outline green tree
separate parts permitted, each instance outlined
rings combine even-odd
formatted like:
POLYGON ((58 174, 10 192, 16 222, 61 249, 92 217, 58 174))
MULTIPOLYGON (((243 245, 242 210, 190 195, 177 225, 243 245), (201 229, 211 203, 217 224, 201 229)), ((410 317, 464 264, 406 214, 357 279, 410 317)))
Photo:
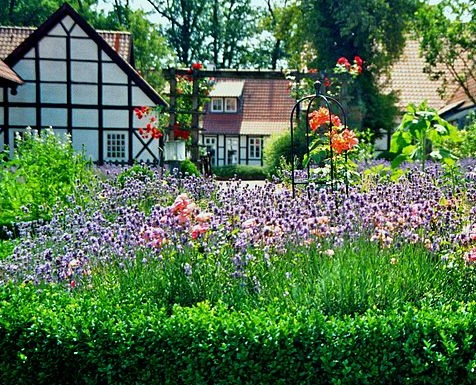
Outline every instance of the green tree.
POLYGON ((159 27, 149 20, 149 15, 142 10, 132 10, 128 1, 114 0, 113 9, 105 18, 101 18, 101 14, 96 14, 96 18, 91 22, 97 27, 104 29, 127 30, 133 37, 133 54, 135 67, 140 71, 142 75, 155 89, 162 90, 165 84, 165 80, 160 69, 172 63, 172 52, 168 45, 166 40, 161 34, 157 33, 159 27))
POLYGON ((206 30, 206 34, 210 36, 212 40, 208 47, 205 51, 200 53, 202 60, 207 60, 212 62, 219 68, 231 68, 249 65, 247 54, 252 48, 251 37, 255 34, 256 14, 255 10, 251 6, 250 0, 212 0, 211 8, 211 12, 206 30))
POLYGON ((195 60, 199 60, 201 51, 206 37, 204 26, 206 25, 206 15, 210 13, 210 0, 204 1, 198 6, 195 0, 186 0, 178 1, 168 0, 164 1, 154 0, 147 0, 150 4, 159 15, 164 18, 165 22, 162 31, 172 49, 181 64, 188 66, 195 60))
POLYGON ((252 39, 256 31, 256 13, 251 5, 251 0, 207 0, 201 1, 199 6, 193 0, 171 1, 148 0, 154 9, 164 20, 162 31, 180 64, 188 67, 195 61, 208 61, 220 68, 246 67, 250 64, 249 52, 254 49, 252 39))
POLYGON ((437 4, 423 6, 417 13, 416 33, 421 39, 420 47, 427 63, 427 71, 433 79, 442 81, 442 86, 440 90, 443 94, 449 84, 456 84, 462 88, 470 100, 476 104, 476 96, 469 86, 470 82, 476 82, 476 0, 443 0, 437 4))
MULTIPOLYGON (((297 36, 301 40, 301 44, 297 46, 288 44, 288 49, 303 50, 318 54, 306 65, 323 70, 333 68, 337 60, 341 57, 347 57, 351 62, 356 54, 365 60, 365 71, 355 82, 355 87, 348 91, 351 98, 347 105, 359 108, 362 126, 370 128, 374 131, 390 128, 394 123, 394 116, 389 116, 389 111, 396 111, 393 105, 395 99, 391 96, 382 95, 378 83, 379 78, 401 54, 405 41, 405 34, 414 13, 418 8, 418 0, 355 0, 351 2, 343 0, 322 0, 318 1, 295 1, 300 11, 300 30, 297 36)), ((299 57, 297 52, 291 53, 295 57, 299 57)))
MULTIPOLYGON (((64 1, 60 0, 39 0, 35 1, 23 0, 0 0, 0 25, 15 26, 38 26, 42 23, 55 11, 59 8, 64 1)), ((74 8, 78 7, 78 1, 70 3, 74 8)))

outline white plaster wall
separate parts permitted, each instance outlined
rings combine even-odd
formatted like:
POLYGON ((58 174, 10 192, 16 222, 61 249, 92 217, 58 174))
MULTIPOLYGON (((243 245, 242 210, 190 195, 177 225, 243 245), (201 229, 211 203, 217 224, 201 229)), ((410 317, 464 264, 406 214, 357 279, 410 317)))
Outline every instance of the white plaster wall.
MULTIPOLYGON (((63 27, 59 24, 58 23, 48 34, 49 36, 54 35, 66 36, 66 33, 63 27)), ((68 19, 72 20, 71 18, 68 19)), ((65 20, 64 18, 63 20, 65 20)))
POLYGON ((72 61, 71 63, 72 77, 72 81, 83 82, 88 82, 97 83, 98 79, 98 64, 96 63, 80 62, 76 62, 72 61))
POLYGON ((97 60, 98 56, 98 48, 95 42, 91 39, 71 38, 71 58, 76 59, 97 60))
POLYGON ((24 60, 19 61, 13 68, 22 79, 27 81, 28 80, 34 80, 36 79, 35 68, 35 64, 34 60, 28 60, 22 59, 24 60))
POLYGON ((47 36, 40 40, 39 45, 39 50, 40 58, 44 59, 47 58, 51 58, 66 59, 66 38, 60 37, 51 37, 47 36))
POLYGON ((24 56, 24 58, 34 58, 36 57, 35 50, 34 48, 30 49, 24 56))
POLYGON ((98 110, 92 109, 72 109, 72 121, 73 127, 87 127, 98 128, 98 110))
POLYGON ((117 64, 113 63, 104 63, 102 64, 103 76, 103 82, 110 83, 127 84, 127 76, 117 64))
MULTIPOLYGON (((4 107, 1 107, 0 105, 0 126, 4 124, 4 107)), ((0 133, 0 137, 2 137, 2 135, 4 134, 0 133)), ((1 131, 1 126, 0 129, 1 131)))
POLYGON ((152 101, 139 87, 135 86, 133 86, 132 91, 132 102, 133 106, 149 106, 154 105, 152 101))
POLYGON ((32 126, 36 125, 36 110, 37 109, 33 108, 12 107, 9 109, 10 115, 9 120, 9 124, 13 126, 18 126, 25 127, 32 126))
POLYGON ((74 151, 80 152, 84 149, 87 157, 94 161, 98 160, 99 155, 98 146, 98 131, 94 130, 88 130, 74 129, 72 133, 72 143, 74 151))
POLYGON ((46 60, 40 60, 40 75, 42 81, 55 81, 64 82, 67 80, 66 73, 66 62, 62 62, 46 60))
POLYGON ((128 103, 127 87, 123 86, 105 85, 103 88, 103 105, 127 105, 128 103))
MULTIPOLYGON (((248 164, 250 165, 261 166, 261 162, 260 160, 256 160, 250 159, 248 164)), ((245 164, 246 162, 242 160, 242 163, 245 164)))
POLYGON ((41 84, 40 89, 41 87, 41 101, 44 103, 66 103, 66 84, 41 84))
POLYGON ((80 26, 76 25, 75 25, 71 32, 70 31, 71 36, 80 37, 88 37, 88 35, 86 33, 80 26))
POLYGON ((129 114, 128 110, 109 110, 105 109, 103 112, 103 126, 106 128, 129 128, 128 119, 129 114))
POLYGON ((98 105, 98 96, 97 85, 88 85, 72 84, 72 102, 76 104, 91 104, 98 105))
POLYGON ((73 19, 68 15, 67 15, 62 19, 62 23, 68 31, 69 30, 71 29, 71 28, 75 23, 73 19))
POLYGON ((4 95, 3 90, 0 90, 0 102, 3 102, 4 95))
POLYGON ((239 163, 246 163, 246 148, 240 148, 239 153, 240 154, 239 159, 239 163))
POLYGON ((9 101, 14 103, 18 102, 35 103, 36 101, 36 87, 35 83, 24 83, 24 84, 18 87, 17 88, 17 94, 13 96, 10 92, 9 95, 9 101))
POLYGON ((42 108, 41 113, 41 123, 42 127, 46 127, 51 126, 54 130, 56 126, 57 127, 67 127, 67 110, 58 108, 42 108))
POLYGON ((101 56, 102 62, 112 62, 112 60, 110 56, 108 55, 103 51, 101 51, 101 56))

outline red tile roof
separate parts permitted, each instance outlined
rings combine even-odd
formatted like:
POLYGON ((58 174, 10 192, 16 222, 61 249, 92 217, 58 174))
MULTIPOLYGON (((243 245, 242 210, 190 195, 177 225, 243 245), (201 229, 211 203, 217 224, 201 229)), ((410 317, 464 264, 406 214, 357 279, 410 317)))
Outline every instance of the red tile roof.
MULTIPOLYGON (((205 130, 205 134, 211 133, 220 134, 242 134, 269 135, 276 133, 283 132, 289 128, 290 113, 296 101, 291 96, 289 86, 289 81, 285 79, 245 79, 245 82, 241 99, 242 103, 241 110, 237 113, 207 113, 203 118, 203 126, 205 130)), ((218 82, 222 82, 221 78, 218 82)))
MULTIPOLYGON (((459 108, 462 109, 468 108, 474 106, 474 104, 465 92, 461 86, 455 92, 452 97, 448 102, 448 106, 449 105, 459 104, 459 108)), ((467 84, 470 94, 476 96, 476 80, 473 78, 469 79, 467 84)))
MULTIPOLYGON (((0 26, 0 59, 4 59, 29 36, 37 29, 34 27, 20 27, 0 26)), ((117 31, 104 31, 98 30, 99 35, 117 52, 127 61, 130 62, 132 53, 131 42, 131 35, 129 32, 117 31)))
POLYGON ((454 93, 456 87, 451 85, 447 88, 446 93, 443 97, 439 94, 438 90, 442 85, 442 81, 431 80, 428 74, 424 72, 425 64, 425 59, 420 55, 419 42, 416 40, 408 39, 401 57, 393 66, 390 72, 390 78, 388 83, 385 88, 387 92, 391 90, 396 91, 399 97, 399 101, 397 105, 403 111, 407 105, 411 103, 419 104, 425 100, 427 100, 429 106, 434 108, 439 109, 447 104, 448 97, 454 93))
POLYGON ((22 84, 23 82, 15 72, 0 59, 0 87, 2 84, 11 85, 18 84, 22 84))

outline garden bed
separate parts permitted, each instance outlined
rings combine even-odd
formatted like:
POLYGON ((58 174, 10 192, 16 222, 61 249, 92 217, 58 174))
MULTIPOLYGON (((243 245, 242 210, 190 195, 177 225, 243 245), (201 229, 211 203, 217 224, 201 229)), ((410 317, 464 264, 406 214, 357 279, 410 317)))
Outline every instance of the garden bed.
POLYGON ((167 175, 140 165, 101 177, 102 169, 88 173, 87 183, 62 190, 67 192, 35 222, 17 223, 19 238, 1 241, 0 254, 0 383, 37 384, 151 384, 240 384, 473 383, 476 283, 474 272, 476 255, 476 194, 473 159, 452 168, 427 163, 425 173, 410 165, 396 174, 383 163, 360 170, 360 181, 347 190, 341 185, 334 190, 321 186, 298 187, 294 198, 290 189, 270 182, 253 185, 238 181, 217 183, 213 178, 167 175))

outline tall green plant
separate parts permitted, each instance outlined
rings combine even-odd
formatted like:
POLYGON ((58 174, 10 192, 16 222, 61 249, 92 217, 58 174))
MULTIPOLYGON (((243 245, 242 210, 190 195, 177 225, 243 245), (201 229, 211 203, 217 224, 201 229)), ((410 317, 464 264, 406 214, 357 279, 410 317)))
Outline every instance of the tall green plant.
POLYGON ((52 129, 45 129, 39 133, 28 128, 22 137, 18 136, 16 140, 16 147, 12 160, 4 156, 0 162, 0 224, 6 224, 14 222, 49 218, 56 201, 67 203, 68 197, 74 194, 77 186, 91 180, 92 174, 89 163, 82 154, 75 153, 69 136, 62 137, 55 135, 52 129))
POLYGON ((441 161, 449 165, 455 164, 457 158, 446 146, 447 141, 457 142, 461 141, 461 137, 456 127, 441 118, 436 110, 428 106, 426 100, 418 106, 411 104, 407 106, 407 111, 403 117, 400 125, 392 136, 391 141, 390 152, 396 155, 391 164, 393 168, 397 168, 402 162, 409 161, 420 161, 424 172, 426 160, 431 159, 437 161, 441 161))

